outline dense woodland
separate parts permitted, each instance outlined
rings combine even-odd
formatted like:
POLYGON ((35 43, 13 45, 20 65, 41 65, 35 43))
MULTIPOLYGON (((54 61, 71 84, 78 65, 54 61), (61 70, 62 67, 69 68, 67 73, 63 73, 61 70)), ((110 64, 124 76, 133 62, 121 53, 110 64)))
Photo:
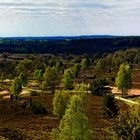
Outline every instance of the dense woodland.
POLYGON ((41 53, 60 54, 86 54, 91 56, 96 53, 97 55, 105 53, 114 52, 117 50, 125 50, 129 48, 139 48, 140 44, 140 37, 114 37, 99 37, 97 38, 93 36, 93 38, 91 37, 72 37, 66 38, 68 37, 62 38, 56 38, 52 39, 48 38, 23 38, 1 38, 0 41, 0 52, 19 53, 41 53))
POLYGON ((140 60, 139 37, 108 37, 110 38, 81 39, 49 40, 42 40, 38 39, 34 40, 22 39, 1 39, 0 48, 1 52, 0 59, 0 139, 7 140, 77 140, 140 140, 140 128, 139 97, 129 94, 129 89, 140 89, 140 60), (119 91, 112 92, 113 87, 116 87, 119 91))

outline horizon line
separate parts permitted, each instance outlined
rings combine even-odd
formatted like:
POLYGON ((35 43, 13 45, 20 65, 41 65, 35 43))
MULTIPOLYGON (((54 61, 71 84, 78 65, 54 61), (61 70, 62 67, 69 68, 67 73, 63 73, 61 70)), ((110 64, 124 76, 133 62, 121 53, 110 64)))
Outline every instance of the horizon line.
POLYGON ((90 36, 88 37, 93 36, 109 36, 112 37, 110 36, 114 37, 112 36, 117 37, 130 37, 128 36, 135 37, 139 37, 140 35, 119 35, 105 34, 97 34, 97 35, 95 34, 91 35, 93 34, 89 35, 84 34, 86 35, 82 34, 84 35, 48 35, 44 36, 46 35, 42 36, 0 36, 0 38, 30 38, 43 37, 41 38, 46 37, 46 38, 49 37, 81 37, 88 36, 86 37, 90 36))

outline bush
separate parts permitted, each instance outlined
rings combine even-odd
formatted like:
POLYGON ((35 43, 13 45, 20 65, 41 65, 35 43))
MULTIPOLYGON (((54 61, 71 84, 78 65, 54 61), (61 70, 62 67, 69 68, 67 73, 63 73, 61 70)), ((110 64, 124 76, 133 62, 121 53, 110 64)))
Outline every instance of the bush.
POLYGON ((42 81, 40 88, 43 90, 46 90, 47 86, 47 82, 46 81, 42 81))
POLYGON ((108 94, 104 96, 103 103, 103 109, 105 110, 105 114, 109 116, 110 117, 112 117, 118 114, 119 108, 116 101, 115 100, 114 95, 110 94, 108 94))
POLYGON ((139 130, 140 122, 140 113, 138 108, 134 108, 136 109, 129 109, 125 111, 121 112, 120 113, 115 119, 114 117, 114 123, 112 127, 112 131, 115 135, 116 140, 139 140, 140 136, 140 128, 139 130))
POLYGON ((39 96, 39 93, 36 91, 31 91, 30 94, 32 96, 39 96))
POLYGON ((48 114, 47 110, 43 107, 41 103, 37 102, 33 102, 31 105, 31 109, 34 114, 48 114))
MULTIPOLYGON (((1 129, 0 130, 0 135, 4 137, 5 139, 6 140, 21 140, 26 139, 26 136, 22 133, 23 132, 17 129, 11 128, 3 128, 1 129)), ((3 140, 1 138, 0 136, 0 140, 3 140)))
POLYGON ((37 130, 31 130, 33 131, 29 130, 29 131, 23 129, 7 128, 1 128, 0 131, 0 140, 48 140, 50 136, 49 132, 47 132, 43 130, 35 131, 37 130))
POLYGON ((90 85, 90 89, 93 95, 102 96, 106 94, 111 92, 111 90, 109 86, 108 88, 108 83, 106 79, 97 79, 99 80, 94 80, 90 85))

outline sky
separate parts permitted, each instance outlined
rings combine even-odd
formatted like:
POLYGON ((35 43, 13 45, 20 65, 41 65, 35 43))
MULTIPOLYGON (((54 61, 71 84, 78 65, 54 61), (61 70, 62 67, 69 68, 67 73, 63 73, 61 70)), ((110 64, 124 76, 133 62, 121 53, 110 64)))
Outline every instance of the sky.
POLYGON ((86 35, 140 35, 140 0, 0 0, 0 36, 4 37, 9 36, 65 36, 86 35))

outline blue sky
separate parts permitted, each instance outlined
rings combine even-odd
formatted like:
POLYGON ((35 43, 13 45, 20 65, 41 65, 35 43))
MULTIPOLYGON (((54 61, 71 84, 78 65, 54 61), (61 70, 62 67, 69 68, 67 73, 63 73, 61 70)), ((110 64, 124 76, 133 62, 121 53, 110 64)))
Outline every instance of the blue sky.
POLYGON ((44 36, 79 35, 97 35, 101 34, 120 35, 140 35, 140 0, 0 0, 0 36, 44 36))

